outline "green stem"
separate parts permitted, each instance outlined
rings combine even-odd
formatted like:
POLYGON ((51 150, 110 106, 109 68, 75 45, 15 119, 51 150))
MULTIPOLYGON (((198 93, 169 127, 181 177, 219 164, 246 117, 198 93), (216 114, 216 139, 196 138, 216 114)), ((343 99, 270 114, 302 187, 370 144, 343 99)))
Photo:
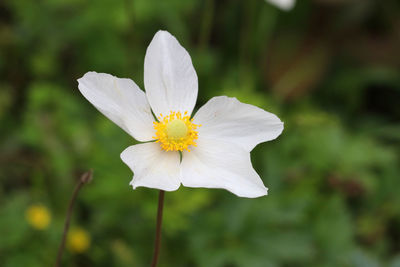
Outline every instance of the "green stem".
POLYGON ((90 171, 85 172, 80 178, 74 190, 70 201, 69 204, 65 221, 63 234, 61 242, 59 247, 57 256, 55 264, 55 267, 59 267, 61 263, 63 251, 64 251, 66 239, 69 228, 71 218, 74 205, 79 192, 83 185, 91 181, 93 173, 91 169, 90 171))
POLYGON ((156 233, 154 247, 154 252, 151 267, 156 267, 157 265, 159 256, 161 239, 161 230, 163 211, 164 201, 164 197, 165 191, 161 190, 160 190, 159 194, 158 205, 157 218, 156 229, 156 233))

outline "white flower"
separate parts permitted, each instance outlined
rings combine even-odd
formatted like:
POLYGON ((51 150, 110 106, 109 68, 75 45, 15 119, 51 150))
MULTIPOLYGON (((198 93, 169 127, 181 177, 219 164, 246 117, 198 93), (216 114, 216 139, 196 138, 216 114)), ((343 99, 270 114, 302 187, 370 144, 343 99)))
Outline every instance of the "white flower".
POLYGON ((265 1, 269 2, 277 7, 287 11, 292 9, 293 8, 295 4, 295 0, 267 0, 265 1))
POLYGON ((257 144, 274 139, 282 133, 283 124, 278 117, 257 107, 239 102, 237 99, 224 96, 214 97, 198 110, 192 119, 191 115, 198 95, 198 83, 197 76, 188 53, 171 34, 165 31, 158 31, 147 49, 144 65, 144 75, 145 93, 130 79, 118 78, 105 73, 88 72, 78 80, 81 93, 101 112, 137 140, 145 143, 130 146, 121 153, 121 159, 135 172, 131 185, 135 188, 140 186, 170 191, 177 190, 181 183, 185 186, 191 187, 224 188, 241 197, 258 197, 267 194, 267 189, 253 168, 250 159, 250 152, 257 144), (158 121, 153 118, 152 110, 157 117, 158 121))

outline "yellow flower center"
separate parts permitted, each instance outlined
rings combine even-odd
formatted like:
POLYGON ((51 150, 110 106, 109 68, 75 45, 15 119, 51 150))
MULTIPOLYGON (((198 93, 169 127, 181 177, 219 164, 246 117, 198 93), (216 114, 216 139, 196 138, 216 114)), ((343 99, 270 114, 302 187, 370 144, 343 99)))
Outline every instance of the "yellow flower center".
POLYGON ((181 138, 183 138, 187 135, 188 131, 188 127, 186 126, 185 122, 179 119, 175 119, 175 120, 168 122, 166 126, 166 132, 167 136, 171 139, 178 140, 181 138))
POLYGON ((196 146, 195 140, 199 137, 196 129, 202 125, 197 125, 193 123, 193 119, 190 119, 186 111, 182 116, 181 112, 175 112, 171 111, 170 115, 164 116, 161 113, 158 118, 159 122, 154 122, 154 128, 156 131, 156 136, 152 138, 158 140, 155 142, 159 142, 162 149, 166 151, 181 151, 185 150, 190 151, 189 146, 192 145, 196 146))

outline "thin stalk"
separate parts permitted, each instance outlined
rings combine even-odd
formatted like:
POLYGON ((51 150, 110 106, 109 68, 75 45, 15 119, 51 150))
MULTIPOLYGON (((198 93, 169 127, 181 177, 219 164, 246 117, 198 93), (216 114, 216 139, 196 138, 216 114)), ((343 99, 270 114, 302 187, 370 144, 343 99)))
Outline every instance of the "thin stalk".
POLYGON ((154 247, 154 252, 151 267, 156 267, 157 265, 159 256, 161 239, 161 229, 163 212, 164 202, 164 197, 165 191, 161 190, 160 190, 159 194, 158 205, 157 215, 156 232, 154 247))
POLYGON ((80 178, 73 192, 68 208, 65 221, 63 234, 61 242, 59 247, 57 256, 55 264, 55 267, 59 267, 61 263, 62 256, 65 246, 66 239, 69 228, 71 218, 74 205, 79 192, 83 185, 91 181, 93 173, 91 169, 90 171, 84 173, 80 178))

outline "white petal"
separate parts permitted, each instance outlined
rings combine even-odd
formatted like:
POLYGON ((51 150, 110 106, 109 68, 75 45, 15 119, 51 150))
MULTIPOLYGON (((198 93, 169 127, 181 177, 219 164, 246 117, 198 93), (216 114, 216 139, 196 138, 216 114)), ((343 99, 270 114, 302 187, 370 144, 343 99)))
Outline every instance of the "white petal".
POLYGON ((121 153, 121 158, 124 163, 128 165, 130 169, 134 172, 134 177, 130 184, 135 188, 143 186, 144 187, 154 188, 167 191, 173 191, 178 189, 180 185, 180 157, 178 152, 167 152, 161 149, 160 144, 153 142, 130 146, 121 153))
POLYGON ((198 90, 198 83, 197 76, 188 53, 179 43, 176 38, 166 31, 158 31, 148 47, 146 53, 144 65, 144 81, 147 98, 156 116, 169 114, 172 111, 179 111, 183 113, 186 111, 191 114, 196 102, 198 90))
POLYGON ((277 7, 287 11, 292 9, 293 8, 295 4, 295 0, 266 0, 277 7))
POLYGON ((198 128, 198 134, 207 138, 212 138, 220 140, 226 140, 235 143, 250 152, 257 144, 274 139, 280 135, 283 130, 283 124, 277 116, 264 110, 252 105, 242 103, 235 98, 223 96, 211 98, 204 106, 202 106, 194 116, 194 123, 203 125, 198 128))
POLYGON ((153 123, 154 119, 148 102, 144 93, 132 80, 113 76, 109 74, 92 72, 87 72, 82 78, 78 79, 79 84, 78 88, 85 97, 90 102, 101 112, 138 141, 148 141, 153 139, 154 134, 153 123))
POLYGON ((267 189, 258 175, 253 168, 250 159, 250 153, 238 146, 229 142, 202 138, 197 139, 197 147, 193 147, 190 152, 184 151, 181 165, 182 173, 182 185, 190 187, 223 188, 241 197, 247 197, 252 198, 267 195, 267 189))

